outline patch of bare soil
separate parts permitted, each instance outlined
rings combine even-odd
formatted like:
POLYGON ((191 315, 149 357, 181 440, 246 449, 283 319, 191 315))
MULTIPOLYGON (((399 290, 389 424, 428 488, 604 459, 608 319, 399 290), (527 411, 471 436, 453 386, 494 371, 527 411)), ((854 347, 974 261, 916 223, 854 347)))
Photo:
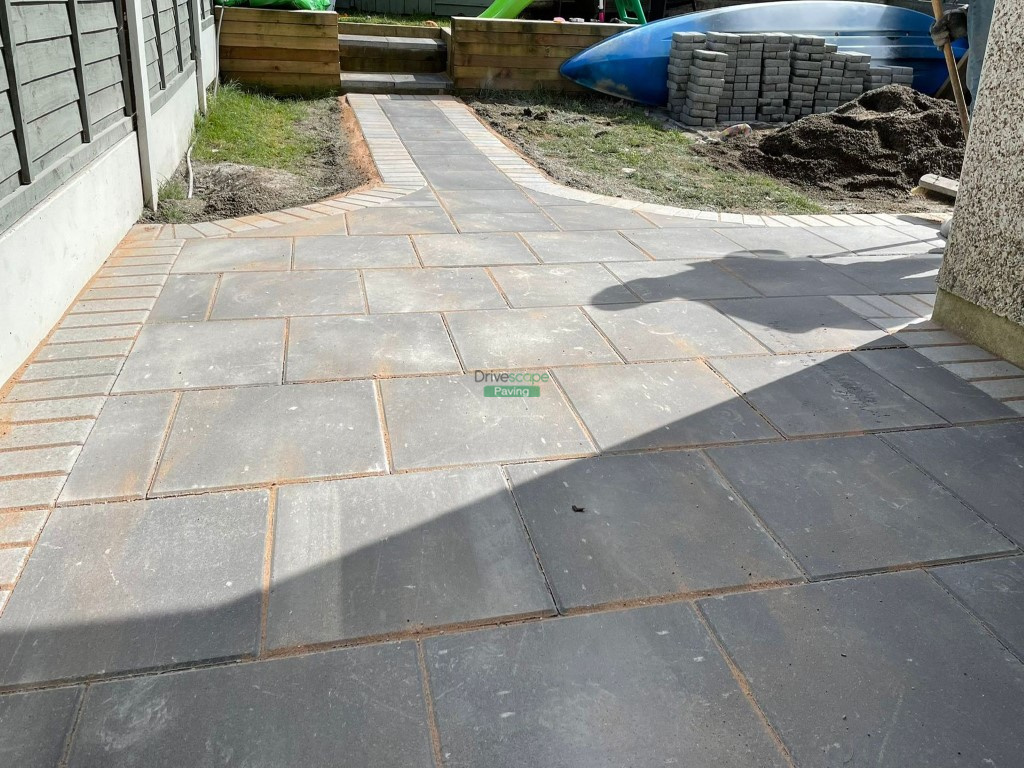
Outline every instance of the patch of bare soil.
MULTIPOLYGON (((297 129, 315 139, 316 150, 296 170, 290 171, 224 162, 216 163, 193 161, 194 193, 191 199, 169 201, 156 213, 147 210, 142 218, 147 221, 200 222, 258 214, 307 204, 367 185, 376 176, 368 152, 349 109, 335 96, 309 102, 309 113, 297 129)), ((171 179, 187 190, 188 170, 184 158, 171 179)))
POLYGON ((923 174, 933 173, 955 179, 959 177, 966 145, 954 102, 932 98, 902 86, 888 86, 868 92, 830 113, 807 116, 779 130, 758 131, 748 137, 703 145, 698 151, 719 167, 740 168, 759 172, 794 185, 836 210, 948 210, 950 201, 911 193, 923 174))

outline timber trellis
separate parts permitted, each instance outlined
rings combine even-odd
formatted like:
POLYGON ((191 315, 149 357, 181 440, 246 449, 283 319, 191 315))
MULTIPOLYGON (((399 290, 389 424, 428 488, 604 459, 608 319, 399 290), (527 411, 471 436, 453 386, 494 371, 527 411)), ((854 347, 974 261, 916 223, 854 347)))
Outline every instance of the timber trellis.
POLYGON ((155 113, 195 70, 199 29, 213 23, 211 0, 0 0, 0 233, 98 156, 135 130, 136 107, 132 89, 129 36, 134 32, 126 20, 125 2, 140 4, 145 39, 139 49, 144 51, 151 113, 155 113))

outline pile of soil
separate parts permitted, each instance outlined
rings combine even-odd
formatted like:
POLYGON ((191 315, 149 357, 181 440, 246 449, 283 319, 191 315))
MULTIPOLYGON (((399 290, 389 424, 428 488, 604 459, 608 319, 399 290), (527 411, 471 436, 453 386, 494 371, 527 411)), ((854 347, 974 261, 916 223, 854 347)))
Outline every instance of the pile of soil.
POLYGON ((905 200, 923 174, 933 173, 955 179, 961 174, 965 142, 954 102, 932 98, 902 86, 887 86, 866 93, 832 112, 805 117, 780 130, 755 134, 744 140, 705 146, 710 155, 729 156, 741 167, 762 173, 835 199, 905 200))
MULTIPOLYGON (((193 161, 194 194, 191 199, 161 201, 159 212, 144 211, 144 221, 183 223, 210 221, 268 212, 307 204, 363 186, 372 180, 373 166, 359 132, 347 107, 343 109, 337 96, 309 101, 308 117, 299 124, 299 130, 314 137, 317 149, 295 172, 225 162, 217 163, 193 161)), ((187 165, 184 159, 171 178, 186 189, 188 182, 187 165)))

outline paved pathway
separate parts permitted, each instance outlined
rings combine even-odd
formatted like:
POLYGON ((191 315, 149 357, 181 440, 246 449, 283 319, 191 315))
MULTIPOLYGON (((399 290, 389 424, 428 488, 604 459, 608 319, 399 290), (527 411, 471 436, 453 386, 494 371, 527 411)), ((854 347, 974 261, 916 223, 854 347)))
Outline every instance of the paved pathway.
POLYGON ((185 230, 141 226, 109 260, 0 404, 0 578, 7 601, 0 623, 0 690, 0 761, 17 766, 609 766, 1003 766, 1019 764, 1024 696, 1024 382, 1019 371, 928 322, 938 260, 934 226, 908 217, 733 217, 633 204, 565 190, 542 178, 453 100, 350 97, 387 186, 309 210, 185 230), (487 386, 535 386, 535 398, 487 397, 487 386))

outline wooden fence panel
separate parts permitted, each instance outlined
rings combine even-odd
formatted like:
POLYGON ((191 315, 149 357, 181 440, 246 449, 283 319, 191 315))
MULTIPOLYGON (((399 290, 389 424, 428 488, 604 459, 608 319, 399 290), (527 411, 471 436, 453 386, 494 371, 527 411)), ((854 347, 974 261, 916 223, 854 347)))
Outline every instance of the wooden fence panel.
POLYGON ((122 37, 121 0, 0 0, 0 213, 0 232, 58 187, 99 152, 131 130, 125 98, 124 65, 126 54, 122 37), (104 135, 99 143, 93 144, 94 137, 120 123, 119 133, 104 135))

